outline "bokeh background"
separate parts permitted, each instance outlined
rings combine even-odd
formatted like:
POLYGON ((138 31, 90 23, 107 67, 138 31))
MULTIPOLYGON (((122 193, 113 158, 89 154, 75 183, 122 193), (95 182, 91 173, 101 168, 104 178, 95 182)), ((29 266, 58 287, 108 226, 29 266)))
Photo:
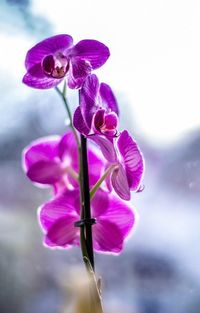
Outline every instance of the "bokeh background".
MULTIPOLYGON (((64 120, 66 115, 63 105, 54 90, 44 91, 33 90, 20 83, 24 72, 24 59, 27 50, 36 43, 46 37, 61 33, 71 34, 76 42, 86 38, 96 39, 108 45, 111 51, 111 58, 98 73, 101 80, 110 84, 118 98, 121 110, 121 129, 128 128, 138 142, 144 154, 146 162, 146 171, 144 179, 145 188, 143 192, 132 196, 132 202, 139 216, 139 222, 123 253, 119 256, 96 255, 96 266, 98 273, 103 279, 103 296, 106 313, 200 313, 200 307, 200 209, 200 127, 199 123, 200 85, 200 2, 196 0, 140 0, 109 1, 85 0, 0 0, 0 179, 0 313, 55 313, 72 312, 70 294, 71 278, 73 273, 79 273, 78 266, 82 266, 80 251, 75 248, 68 251, 51 251, 42 246, 42 234, 37 222, 36 208, 51 196, 50 191, 46 189, 38 189, 31 184, 23 173, 21 166, 21 151, 30 141, 42 136, 53 134, 62 134, 66 128, 64 120)), ((72 92, 68 92, 72 106, 77 104, 77 99, 72 92)))

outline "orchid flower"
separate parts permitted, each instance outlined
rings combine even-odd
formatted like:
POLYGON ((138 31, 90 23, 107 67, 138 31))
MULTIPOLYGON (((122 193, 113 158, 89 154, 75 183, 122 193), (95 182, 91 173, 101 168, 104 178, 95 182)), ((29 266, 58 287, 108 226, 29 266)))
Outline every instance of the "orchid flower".
POLYGON ((124 200, 130 200, 130 191, 136 191, 140 189, 141 181, 143 176, 144 168, 144 161, 143 156, 135 140, 132 139, 132 138, 126 130, 121 132, 118 138, 115 138, 112 142, 103 136, 99 136, 99 135, 91 137, 100 147, 103 154, 108 163, 107 168, 109 165, 112 170, 108 171, 110 180, 107 179, 107 185, 111 190, 111 185, 117 194, 124 200))
POLYGON ((119 111, 117 101, 111 89, 108 84, 102 83, 100 84, 97 76, 93 74, 87 77, 80 91, 80 105, 76 110, 74 114, 73 123, 75 128, 81 133, 87 136, 93 134, 101 134, 111 138, 116 135, 117 131, 119 111))
MULTIPOLYGON (((25 148, 23 152, 23 167, 28 178, 34 182, 38 183, 41 185, 52 185, 57 193, 63 189, 71 189, 78 186, 78 174, 79 170, 78 149, 76 141, 73 133, 70 131, 62 136, 52 136, 38 139, 25 148)), ((90 146, 88 152, 88 159, 90 163, 90 184, 94 185, 99 178, 104 167, 104 162, 95 153, 90 146)))
MULTIPOLYGON (((104 252, 119 254, 123 248, 124 241, 127 237, 135 224, 135 215, 131 207, 117 197, 99 188, 91 202, 91 209, 92 217, 96 219, 96 222, 93 226, 93 241, 94 251, 106 253, 104 252)), ((73 190, 67 190, 50 201, 46 203, 39 208, 38 215, 39 221, 45 235, 44 243, 49 247, 54 248, 69 248, 72 246, 79 246, 80 229, 74 225, 80 218, 80 205, 79 192, 78 188, 73 190)))
POLYGON ((30 87, 41 89, 48 89, 57 86, 66 76, 68 85, 71 89, 80 88, 87 76, 91 74, 91 71, 100 67, 104 64, 110 55, 109 50, 105 45, 98 41, 94 40, 83 40, 74 45, 73 44, 73 38, 69 35, 61 34, 63 35, 57 35, 46 39, 40 42, 30 49, 27 53, 25 61, 25 65, 27 72, 23 78, 23 82, 30 87))

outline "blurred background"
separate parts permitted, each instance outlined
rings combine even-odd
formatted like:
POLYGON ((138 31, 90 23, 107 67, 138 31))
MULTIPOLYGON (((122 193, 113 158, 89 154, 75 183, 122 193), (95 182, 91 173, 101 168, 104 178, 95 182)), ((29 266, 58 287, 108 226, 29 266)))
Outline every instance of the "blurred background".
MULTIPOLYGON (((111 58, 98 73, 101 80, 111 85, 117 97, 121 110, 121 129, 127 128, 137 140, 144 154, 146 162, 146 170, 144 180, 145 190, 141 193, 133 194, 132 202, 139 216, 139 221, 132 236, 125 246, 125 250, 120 256, 96 255, 96 268, 103 281, 103 294, 105 313, 164 313, 200 313, 200 307, 200 226, 200 126, 199 122, 200 84, 200 2, 196 0, 140 0, 111 1, 81 0, 0 0, 0 145, 0 313, 55 313, 72 312, 71 305, 70 289, 73 282, 72 273, 79 273, 78 266, 82 266, 80 251, 75 248, 68 251, 52 251, 42 246, 42 233, 37 222, 36 208, 51 196, 50 190, 35 188, 24 174, 21 167, 21 151, 30 141, 42 136, 54 134, 62 134, 66 128, 64 121, 66 115, 63 105, 54 90, 41 91, 28 88, 20 82, 25 72, 24 61, 27 50, 42 39, 60 33, 71 34, 76 42, 82 39, 96 39, 108 45, 111 51, 111 58)), ((78 104, 73 92, 68 92, 72 106, 78 104)))

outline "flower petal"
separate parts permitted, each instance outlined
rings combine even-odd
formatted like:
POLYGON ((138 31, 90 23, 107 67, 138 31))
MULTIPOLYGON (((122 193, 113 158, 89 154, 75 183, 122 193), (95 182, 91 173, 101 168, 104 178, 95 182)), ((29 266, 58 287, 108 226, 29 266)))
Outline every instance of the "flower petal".
POLYGON ((93 69, 96 69, 103 65, 107 60, 110 54, 109 49, 105 45, 98 41, 94 40, 82 40, 73 47, 71 51, 72 56, 77 56, 89 61, 93 69))
POLYGON ((101 252, 116 253, 116 254, 120 253, 123 247, 123 236, 119 228, 113 223, 104 218, 99 217, 97 221, 97 224, 93 225, 93 238, 94 250, 98 252, 101 252))
MULTIPOLYGON (((48 77, 42 73, 42 68, 40 72, 39 73, 39 69, 37 73, 36 72, 35 69, 32 69, 31 71, 36 73, 36 77, 28 72, 24 75, 23 79, 23 83, 30 87, 38 89, 49 89, 58 85, 62 80, 63 79, 55 79, 51 77, 48 77)), ((39 64, 37 67, 39 68, 39 64)))
POLYGON ((112 185, 115 191, 119 196, 121 198, 124 200, 130 200, 130 190, 127 179, 126 173, 123 167, 119 164, 118 168, 113 171, 111 177, 111 179, 112 185))
POLYGON ((99 135, 95 135, 90 137, 100 148, 102 152, 102 153, 107 161, 113 163, 117 161, 117 157, 116 152, 114 147, 113 142, 112 142, 108 139, 102 136, 99 135))
POLYGON ((60 163, 53 161, 39 161, 31 166, 26 173, 29 179, 35 182, 42 184, 49 184, 51 185, 55 183, 61 179, 62 177, 63 171, 61 167, 60 163))
POLYGON ((105 109, 98 109, 94 116, 94 120, 93 118, 95 129, 96 127, 96 130, 100 131, 100 128, 104 125, 105 119, 105 109))
POLYGON ((78 205, 77 200, 79 201, 79 194, 78 190, 72 190, 70 191, 66 191, 62 194, 49 201, 43 205, 38 209, 38 217, 41 227, 46 231, 48 231, 53 225, 56 221, 62 218, 63 218, 69 213, 76 217, 77 221, 79 218, 79 213, 78 215, 76 206, 78 205))
POLYGON ((89 144, 88 146, 88 158, 89 174, 89 178, 90 186, 92 186, 99 180, 102 175, 105 168, 105 163, 102 157, 101 159, 100 157, 94 150, 89 144))
POLYGON ((84 60, 78 57, 71 59, 71 64, 69 73, 68 78, 68 85, 71 89, 80 88, 83 84, 87 76, 90 75, 91 71, 91 67, 89 63, 84 60))
POLYGON ((71 36, 63 34, 60 35, 57 35, 46 39, 37 44, 28 51, 26 57, 25 64, 27 71, 31 68, 36 64, 41 63, 45 55, 53 54, 58 51, 63 51, 72 46, 73 42, 73 40, 71 36))
POLYGON ((121 134, 118 140, 117 144, 120 152, 123 159, 123 163, 124 163, 128 181, 129 186, 131 190, 137 190, 140 186, 144 170, 144 160, 141 152, 137 144, 131 137, 126 130, 121 133, 121 134))
POLYGON ((89 134, 90 130, 87 126, 84 119, 83 118, 81 111, 80 105, 79 108, 78 106, 74 113, 73 120, 73 124, 76 129, 82 134, 87 135, 89 134))
POLYGON ((105 107, 110 110, 115 112, 118 116, 119 114, 118 104, 116 99, 109 85, 105 84, 106 83, 101 83, 100 86, 99 92, 102 99, 102 101, 105 107))
POLYGON ((23 166, 26 173, 32 165, 40 161, 48 161, 53 160, 58 157, 58 145, 60 140, 60 136, 50 136, 48 137, 44 137, 34 141, 28 146, 25 148, 22 154, 23 166))
POLYGON ((95 113, 98 108, 97 98, 98 94, 99 86, 99 82, 97 76, 93 74, 93 75, 88 76, 84 83, 82 88, 80 92, 80 104, 81 110, 83 117, 85 120, 89 129, 91 129, 92 122, 94 113, 95 113))
POLYGON ((91 202, 92 211, 92 215, 96 218, 102 215, 103 214, 108 210, 109 206, 110 199, 108 193, 108 192, 101 190, 103 189, 98 189, 93 198, 91 202))
POLYGON ((113 223, 120 229, 124 239, 127 237, 133 227, 133 226, 135 222, 135 215, 130 205, 113 195, 109 195, 109 200, 107 209, 103 215, 102 217, 106 218, 108 220, 113 223))
POLYGON ((72 166, 75 171, 78 171, 79 167, 78 152, 78 147, 76 141, 75 136, 72 131, 69 131, 69 132, 63 135, 59 143, 58 148, 58 152, 60 159, 64 162, 66 166, 72 166))
POLYGON ((78 245, 79 239, 79 230, 78 228, 74 226, 75 221, 77 221, 77 216, 72 213, 67 213, 65 216, 57 220, 51 227, 47 232, 45 241, 46 245, 53 247, 58 247, 67 248, 72 245, 78 245))

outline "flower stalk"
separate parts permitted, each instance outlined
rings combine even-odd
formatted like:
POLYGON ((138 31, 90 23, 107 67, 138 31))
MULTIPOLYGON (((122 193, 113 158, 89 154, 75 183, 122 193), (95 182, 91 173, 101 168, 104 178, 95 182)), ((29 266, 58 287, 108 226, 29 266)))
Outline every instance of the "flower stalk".
POLYGON ((92 231, 92 224, 90 223, 91 217, 90 204, 90 200, 89 179, 88 171, 87 150, 87 140, 85 136, 81 135, 81 156, 82 154, 81 161, 82 180, 83 182, 82 186, 83 190, 83 196, 82 209, 84 213, 84 219, 86 222, 84 226, 85 226, 86 247, 87 247, 88 257, 90 263, 94 271, 94 256, 93 252, 92 231))

